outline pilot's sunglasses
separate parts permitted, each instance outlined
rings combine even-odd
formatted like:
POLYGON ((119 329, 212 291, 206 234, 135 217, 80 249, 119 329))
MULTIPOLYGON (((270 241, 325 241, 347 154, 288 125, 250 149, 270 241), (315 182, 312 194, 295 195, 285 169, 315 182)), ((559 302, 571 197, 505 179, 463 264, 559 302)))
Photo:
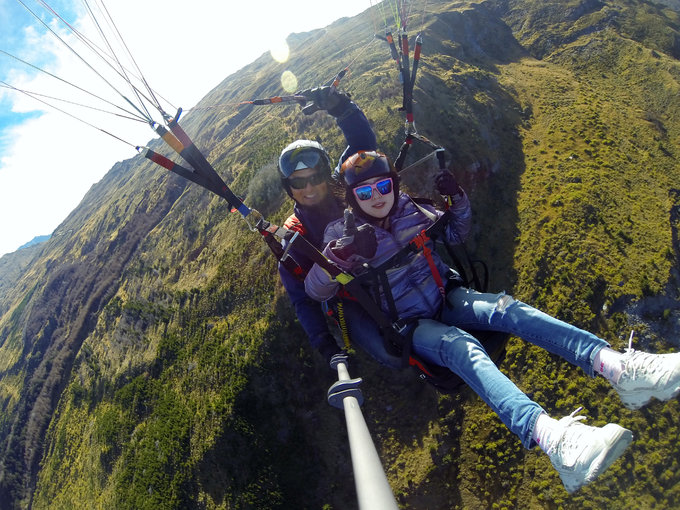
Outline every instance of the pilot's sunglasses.
POLYGON ((313 186, 319 185, 326 180, 326 176, 322 173, 317 172, 307 177, 294 177, 287 180, 291 188, 298 190, 303 190, 309 183, 313 186))
POLYGON ((353 192, 356 198, 361 201, 371 200, 373 194, 373 189, 377 190, 380 195, 387 195, 392 191, 393 179, 390 177, 371 184, 364 185, 353 188, 353 192))

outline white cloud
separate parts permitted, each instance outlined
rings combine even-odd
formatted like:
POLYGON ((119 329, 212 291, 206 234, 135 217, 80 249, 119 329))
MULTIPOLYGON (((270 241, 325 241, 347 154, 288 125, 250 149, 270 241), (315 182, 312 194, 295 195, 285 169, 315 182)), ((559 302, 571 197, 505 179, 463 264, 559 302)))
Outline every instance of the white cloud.
MULTIPOLYGON (((215 2, 211 0, 148 0, 144 1, 118 0, 106 5, 149 84, 179 107, 190 108, 227 76, 276 46, 292 32, 302 32, 326 26, 342 16, 352 16, 370 7, 370 0, 347 0, 343 2, 322 2, 318 0, 297 0, 286 3, 261 0, 246 2, 215 2)), ((51 233, 78 203, 84 194, 115 162, 135 155, 134 149, 60 113, 47 109, 32 99, 0 88, 0 99, 11 97, 11 110, 17 113, 43 111, 41 115, 22 121, 0 132, 5 149, 0 158, 0 255, 12 251, 35 236, 51 233)), ((89 90, 97 90, 103 97, 114 98, 114 94, 68 50, 40 25, 22 29, 26 45, 21 58, 48 66, 50 71, 89 90)), ((12 61, 10 72, 0 71, 0 78, 20 88, 92 104, 91 100, 74 89, 42 74, 37 75, 12 61)), ((132 143, 144 143, 154 136, 147 126, 128 122, 120 130, 111 116, 107 116, 106 127, 132 143)), ((86 17, 76 23, 93 41, 95 36, 86 17)), ((75 39, 60 23, 50 23, 51 27, 71 42, 75 39)), ((64 108, 84 119, 91 119, 91 113, 65 104, 64 108)), ((0 50, 8 38, 8 34, 0 34, 0 50)), ((102 125, 100 117, 92 119, 95 125, 102 125)), ((0 63, 6 66, 6 57, 0 63)))
POLYGON ((125 157, 118 144, 102 139, 94 132, 72 120, 53 113, 48 113, 11 129, 12 145, 0 162, 0 205, 2 217, 2 248, 14 248, 35 236, 52 232, 57 226, 79 202, 92 183, 99 179, 115 162, 113 154, 119 153, 119 160, 125 157), (104 159, 97 157, 98 153, 107 154, 104 159), (59 135, 68 132, 66 138, 59 135))

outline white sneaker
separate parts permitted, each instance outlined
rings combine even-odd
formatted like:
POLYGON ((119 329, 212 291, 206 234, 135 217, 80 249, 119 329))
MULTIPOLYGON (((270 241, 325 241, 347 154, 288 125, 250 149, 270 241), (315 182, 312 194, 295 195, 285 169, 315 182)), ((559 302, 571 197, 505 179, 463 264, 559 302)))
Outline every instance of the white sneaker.
POLYGON ((662 401, 668 400, 680 393, 680 353, 664 354, 651 354, 629 348, 623 355, 624 368, 618 382, 612 384, 618 393, 624 405, 630 409, 639 409, 650 401, 653 396, 662 401))
POLYGON ((633 436, 631 431, 615 424, 608 424, 601 428, 584 425, 580 422, 585 416, 573 416, 582 409, 579 408, 570 415, 561 419, 558 423, 562 425, 559 439, 547 453, 553 465, 558 472, 567 491, 571 494, 592 481, 602 473, 616 460, 621 456, 628 445, 632 442, 633 436))

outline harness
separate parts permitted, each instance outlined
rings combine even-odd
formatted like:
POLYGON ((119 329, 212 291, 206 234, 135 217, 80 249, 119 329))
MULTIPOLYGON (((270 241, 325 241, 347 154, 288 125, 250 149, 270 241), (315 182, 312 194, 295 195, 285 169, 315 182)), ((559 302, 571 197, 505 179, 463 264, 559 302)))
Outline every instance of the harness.
MULTIPOLYGON (((446 368, 430 364, 413 353, 411 334, 414 328, 410 328, 419 318, 403 319, 399 317, 387 276, 387 271, 405 264, 417 253, 422 251, 444 302, 447 292, 456 286, 467 286, 483 292, 487 290, 488 268, 483 261, 471 259, 463 245, 453 246, 444 241, 444 231, 451 217, 449 209, 439 217, 425 208, 420 204, 430 202, 420 199, 412 199, 417 209, 432 221, 431 225, 417 234, 410 242, 378 266, 365 265, 362 271, 348 281, 339 281, 343 285, 337 295, 337 314, 330 309, 327 313, 335 319, 346 347, 350 347, 350 338, 342 301, 349 299, 357 302, 371 317, 379 327, 388 352, 402 359, 402 368, 413 367, 417 370, 419 378, 431 384, 440 392, 449 393, 459 390, 464 383, 457 375, 446 368), (441 276, 434 262, 433 253, 440 244, 444 247, 456 271, 441 276), (389 314, 384 313, 379 306, 381 291, 387 302, 389 314), (479 267, 483 271, 480 278, 479 267), (457 255, 456 250, 463 253, 457 255)), ((502 358, 508 338, 506 333, 475 331, 470 333, 479 339, 492 359, 498 364, 502 358)), ((304 225, 294 214, 283 224, 293 235, 286 250, 281 249, 274 253, 282 263, 293 259, 288 252, 299 236, 305 233, 304 225), (276 253, 284 253, 283 260, 276 253)), ((297 272, 290 272, 302 280, 306 275, 299 265, 294 263, 297 272)), ((318 263, 318 251, 312 259, 318 263)), ((304 248, 305 244, 300 242, 299 248, 304 248)))
MULTIPOLYGON (((412 352, 412 333, 415 328, 408 328, 419 318, 403 319, 398 317, 387 275, 389 269, 402 265, 416 253, 422 251, 427 261, 438 288, 444 299, 442 306, 447 306, 445 296, 449 291, 458 286, 466 286, 482 292, 487 291, 488 277, 488 267, 483 261, 471 259, 463 244, 454 246, 445 241, 444 230, 450 219, 451 213, 448 209, 440 217, 421 206, 417 201, 412 199, 419 211, 432 220, 432 224, 428 228, 420 232, 404 247, 383 263, 375 267, 366 266, 364 271, 355 277, 352 283, 368 290, 364 295, 373 295, 373 304, 378 303, 381 289, 388 304, 390 318, 378 307, 378 315, 371 312, 362 299, 357 299, 361 305, 365 307, 380 326, 387 350, 402 358, 402 367, 413 367, 417 370, 419 378, 432 385, 441 393, 451 393, 459 391, 464 382, 459 376, 445 367, 429 363, 412 352), (441 275, 434 262, 432 250, 443 244, 456 271, 446 275, 441 275)), ((479 340, 493 361, 497 364, 502 361, 509 335, 501 332, 487 331, 467 331, 479 340)))
MULTIPOLYGON (((372 295, 373 304, 379 303, 381 293, 385 298, 389 312, 389 317, 378 307, 380 317, 370 312, 369 307, 361 299, 357 299, 362 306, 368 311, 381 328, 389 352, 401 356, 403 366, 411 366, 411 341, 408 327, 419 319, 417 318, 402 319, 399 316, 387 275, 388 271, 404 265, 410 261, 415 254, 422 251, 442 298, 446 296, 447 286, 451 286, 448 281, 454 281, 454 273, 447 276, 447 285, 435 264, 430 245, 434 245, 444 232, 446 226, 450 219, 452 213, 448 210, 439 218, 412 199, 412 203, 416 206, 419 211, 432 221, 431 225, 417 234, 411 241, 385 261, 377 266, 365 265, 363 271, 355 275, 354 283, 367 290, 366 295, 372 295)), ((347 289, 351 294, 353 289, 347 289)))

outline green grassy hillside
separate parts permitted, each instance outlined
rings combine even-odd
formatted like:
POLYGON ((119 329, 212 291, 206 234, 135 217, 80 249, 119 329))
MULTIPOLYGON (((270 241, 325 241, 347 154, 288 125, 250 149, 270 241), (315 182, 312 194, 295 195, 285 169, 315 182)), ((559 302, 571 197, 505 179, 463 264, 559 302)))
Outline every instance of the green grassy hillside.
MULTIPOLYGON (((0 292, 0 496, 3 508, 237 509, 357 507, 343 415, 324 401, 334 375, 310 349, 277 277, 275 262, 264 244, 222 200, 136 157, 115 166, 41 248, 42 253, 0 292)), ((490 265, 492 286, 596 333, 622 350, 634 328, 638 347, 658 351, 680 350, 680 157, 678 6, 628 1, 574 1, 489 0, 478 2, 428 2, 422 21, 424 47, 415 96, 417 130, 448 149, 449 164, 471 196, 476 219, 468 248, 490 265)), ((400 506, 405 509, 502 508, 677 508, 680 504, 680 402, 654 403, 638 413, 626 410, 608 385, 513 337, 501 369, 552 414, 559 417, 585 405, 590 424, 618 423, 633 430, 636 443, 600 480, 570 498, 543 453, 525 450, 472 391, 442 397, 409 372, 389 372, 358 352, 351 362, 350 374, 363 377, 364 412, 400 506)), ((266 55, 223 81, 181 123, 232 188, 274 223, 283 221, 293 205, 279 188, 274 161, 283 146, 297 137, 316 138, 337 156, 345 144, 334 122, 321 112, 305 118, 294 106, 236 107, 238 101, 282 93, 278 78, 285 69, 295 73, 301 88, 325 82, 351 61, 350 74, 341 84, 371 118, 382 149, 394 156, 403 138, 400 85, 385 43, 372 40, 372 17, 367 15, 289 38, 292 60, 278 65, 266 55)), ((431 195, 433 169, 427 164, 403 174, 405 186, 421 196, 431 195)))

